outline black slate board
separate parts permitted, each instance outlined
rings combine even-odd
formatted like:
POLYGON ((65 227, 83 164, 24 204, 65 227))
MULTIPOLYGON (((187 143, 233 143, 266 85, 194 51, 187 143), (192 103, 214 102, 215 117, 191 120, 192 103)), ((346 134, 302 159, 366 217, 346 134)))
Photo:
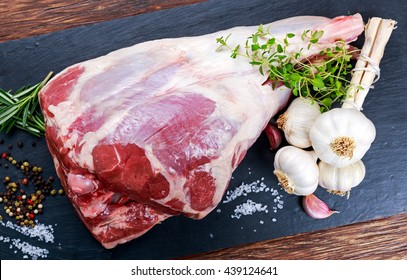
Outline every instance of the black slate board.
MULTIPOLYGON (((250 183, 263 178, 266 185, 277 190, 280 200, 284 202, 282 209, 277 208, 278 202, 273 201, 276 197, 270 192, 251 193, 226 204, 221 203, 218 208, 202 220, 196 221, 181 217, 175 217, 165 221, 140 238, 111 250, 104 249, 89 233, 80 221, 66 197, 50 198, 45 202, 45 213, 39 219, 40 223, 53 226, 55 239, 53 244, 26 237, 9 228, 0 225, 0 259, 22 259, 24 254, 4 238, 18 238, 35 246, 49 250, 48 259, 168 259, 283 236, 333 227, 407 212, 407 177, 406 173, 407 115, 406 78, 407 6, 403 1, 389 0, 384 2, 379 0, 369 1, 300 1, 224 0, 214 1, 112 21, 0 44, 0 87, 15 89, 22 85, 39 81, 51 70, 59 72, 69 65, 105 54, 113 50, 148 40, 167 37, 178 37, 204 34, 240 25, 256 25, 298 15, 320 15, 330 17, 360 12, 365 21, 370 17, 377 16, 398 20, 398 29, 394 31, 381 64, 382 76, 369 95, 364 105, 364 113, 376 124, 377 138, 364 160, 367 170, 366 178, 360 186, 353 190, 349 199, 333 196, 320 189, 316 193, 341 213, 324 220, 312 220, 302 211, 299 197, 287 195, 279 188, 272 172, 273 153, 269 151, 266 138, 262 135, 248 153, 245 159, 235 172, 229 190, 233 190, 243 182, 250 183), (236 219, 232 218, 233 209, 248 199, 268 205, 268 213, 262 212, 236 219)), ((44 140, 17 131, 7 136, 2 135, 6 142, 14 145, 12 153, 16 159, 26 158, 46 168, 45 176, 55 175, 53 164, 44 140), (25 143, 22 149, 16 147, 17 140, 25 143), (30 146, 31 141, 37 142, 36 149, 30 146)), ((14 168, 4 169, 4 162, 0 169, 0 177, 9 174, 20 174, 14 168)), ((0 152, 8 149, 5 145, 0 145, 0 152)), ((355 44, 360 47, 364 41, 360 40, 355 44)), ((1 215, 6 216, 1 207, 1 215)))

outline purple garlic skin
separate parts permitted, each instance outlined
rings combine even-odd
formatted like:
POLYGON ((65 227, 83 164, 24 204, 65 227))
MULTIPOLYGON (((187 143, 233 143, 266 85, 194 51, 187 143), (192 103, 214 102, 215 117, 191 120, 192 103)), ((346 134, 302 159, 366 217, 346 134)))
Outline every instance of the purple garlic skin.
POLYGON ((270 123, 268 123, 264 130, 266 134, 269 141, 269 144, 270 150, 274 150, 278 148, 281 144, 283 138, 282 131, 279 129, 274 125, 270 123))
POLYGON ((321 200, 316 196, 313 194, 309 194, 311 195, 304 196, 303 199, 302 204, 305 211, 309 216, 315 219, 322 219, 330 217, 332 214, 339 213, 338 211, 333 211, 329 208, 327 204, 321 200))

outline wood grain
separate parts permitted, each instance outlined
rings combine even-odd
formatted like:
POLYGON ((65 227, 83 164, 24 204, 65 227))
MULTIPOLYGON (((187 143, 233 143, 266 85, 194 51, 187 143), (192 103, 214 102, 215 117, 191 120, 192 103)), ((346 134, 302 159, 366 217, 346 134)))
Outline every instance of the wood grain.
POLYGON ((0 42, 48 33, 55 31, 103 21, 111 20, 139 14, 188 4, 192 4, 205 1, 203 0, 175 0, 167 1, 161 0, 133 1, 129 0, 125 1, 99 0, 66 0, 62 1, 50 0, 2 0, 0 3, 0 11, 2 16, 0 18, 0 42))
POLYGON ((202 254, 186 257, 185 259, 281 259, 287 260, 303 259, 320 259, 318 260, 330 259, 407 259, 407 214, 402 214, 387 218, 339 227, 334 229, 324 230, 275 239, 202 254))
MULTIPOLYGON (((333 229, 295 235, 226 249, 187 257, 184 259, 407 259, 407 213, 387 218, 340 227, 333 229)), ((24 0, 2 0, 0 4, 0 42, 42 34, 93 23, 120 18, 172 7, 201 2, 205 0, 173 0, 169 1, 159 0, 140 1, 100 0, 86 0, 82 1, 68 0, 63 1, 49 0, 28 1, 24 0)))

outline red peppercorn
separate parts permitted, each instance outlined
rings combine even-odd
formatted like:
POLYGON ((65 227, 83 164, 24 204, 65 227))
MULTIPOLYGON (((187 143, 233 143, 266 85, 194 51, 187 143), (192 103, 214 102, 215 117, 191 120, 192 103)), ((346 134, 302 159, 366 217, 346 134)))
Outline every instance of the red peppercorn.
POLYGON ((18 198, 17 199, 20 201, 22 200, 22 196, 20 195, 16 197, 18 198))
POLYGON ((33 215, 35 214, 31 213, 30 212, 29 217, 32 221, 33 220, 35 216, 33 215))
POLYGON ((7 157, 7 153, 3 152, 2 154, 2 158, 6 158, 7 157))
POLYGON ((27 204, 32 205, 33 205, 33 201, 30 199, 28 199, 27 202, 27 204))
POLYGON ((21 182, 23 185, 28 185, 28 179, 27 178, 23 178, 21 182))

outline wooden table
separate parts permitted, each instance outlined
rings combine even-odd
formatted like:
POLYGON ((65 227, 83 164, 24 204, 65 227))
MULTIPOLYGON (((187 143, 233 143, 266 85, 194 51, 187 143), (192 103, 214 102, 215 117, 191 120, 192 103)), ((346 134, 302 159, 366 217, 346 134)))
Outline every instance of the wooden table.
MULTIPOLYGON (((407 213, 391 217, 320 231, 279 238, 192 256, 185 257, 185 259, 407 259, 407 213)), ((0 42, 38 35, 97 22, 105 21, 178 6, 201 2, 204 0, 174 0, 170 1, 158 0, 141 1, 137 0, 130 1, 110 0, 84 0, 80 1, 70 0, 61 1, 51 0, 24 1, 20 0, 3 0, 0 4, 0 42)))

